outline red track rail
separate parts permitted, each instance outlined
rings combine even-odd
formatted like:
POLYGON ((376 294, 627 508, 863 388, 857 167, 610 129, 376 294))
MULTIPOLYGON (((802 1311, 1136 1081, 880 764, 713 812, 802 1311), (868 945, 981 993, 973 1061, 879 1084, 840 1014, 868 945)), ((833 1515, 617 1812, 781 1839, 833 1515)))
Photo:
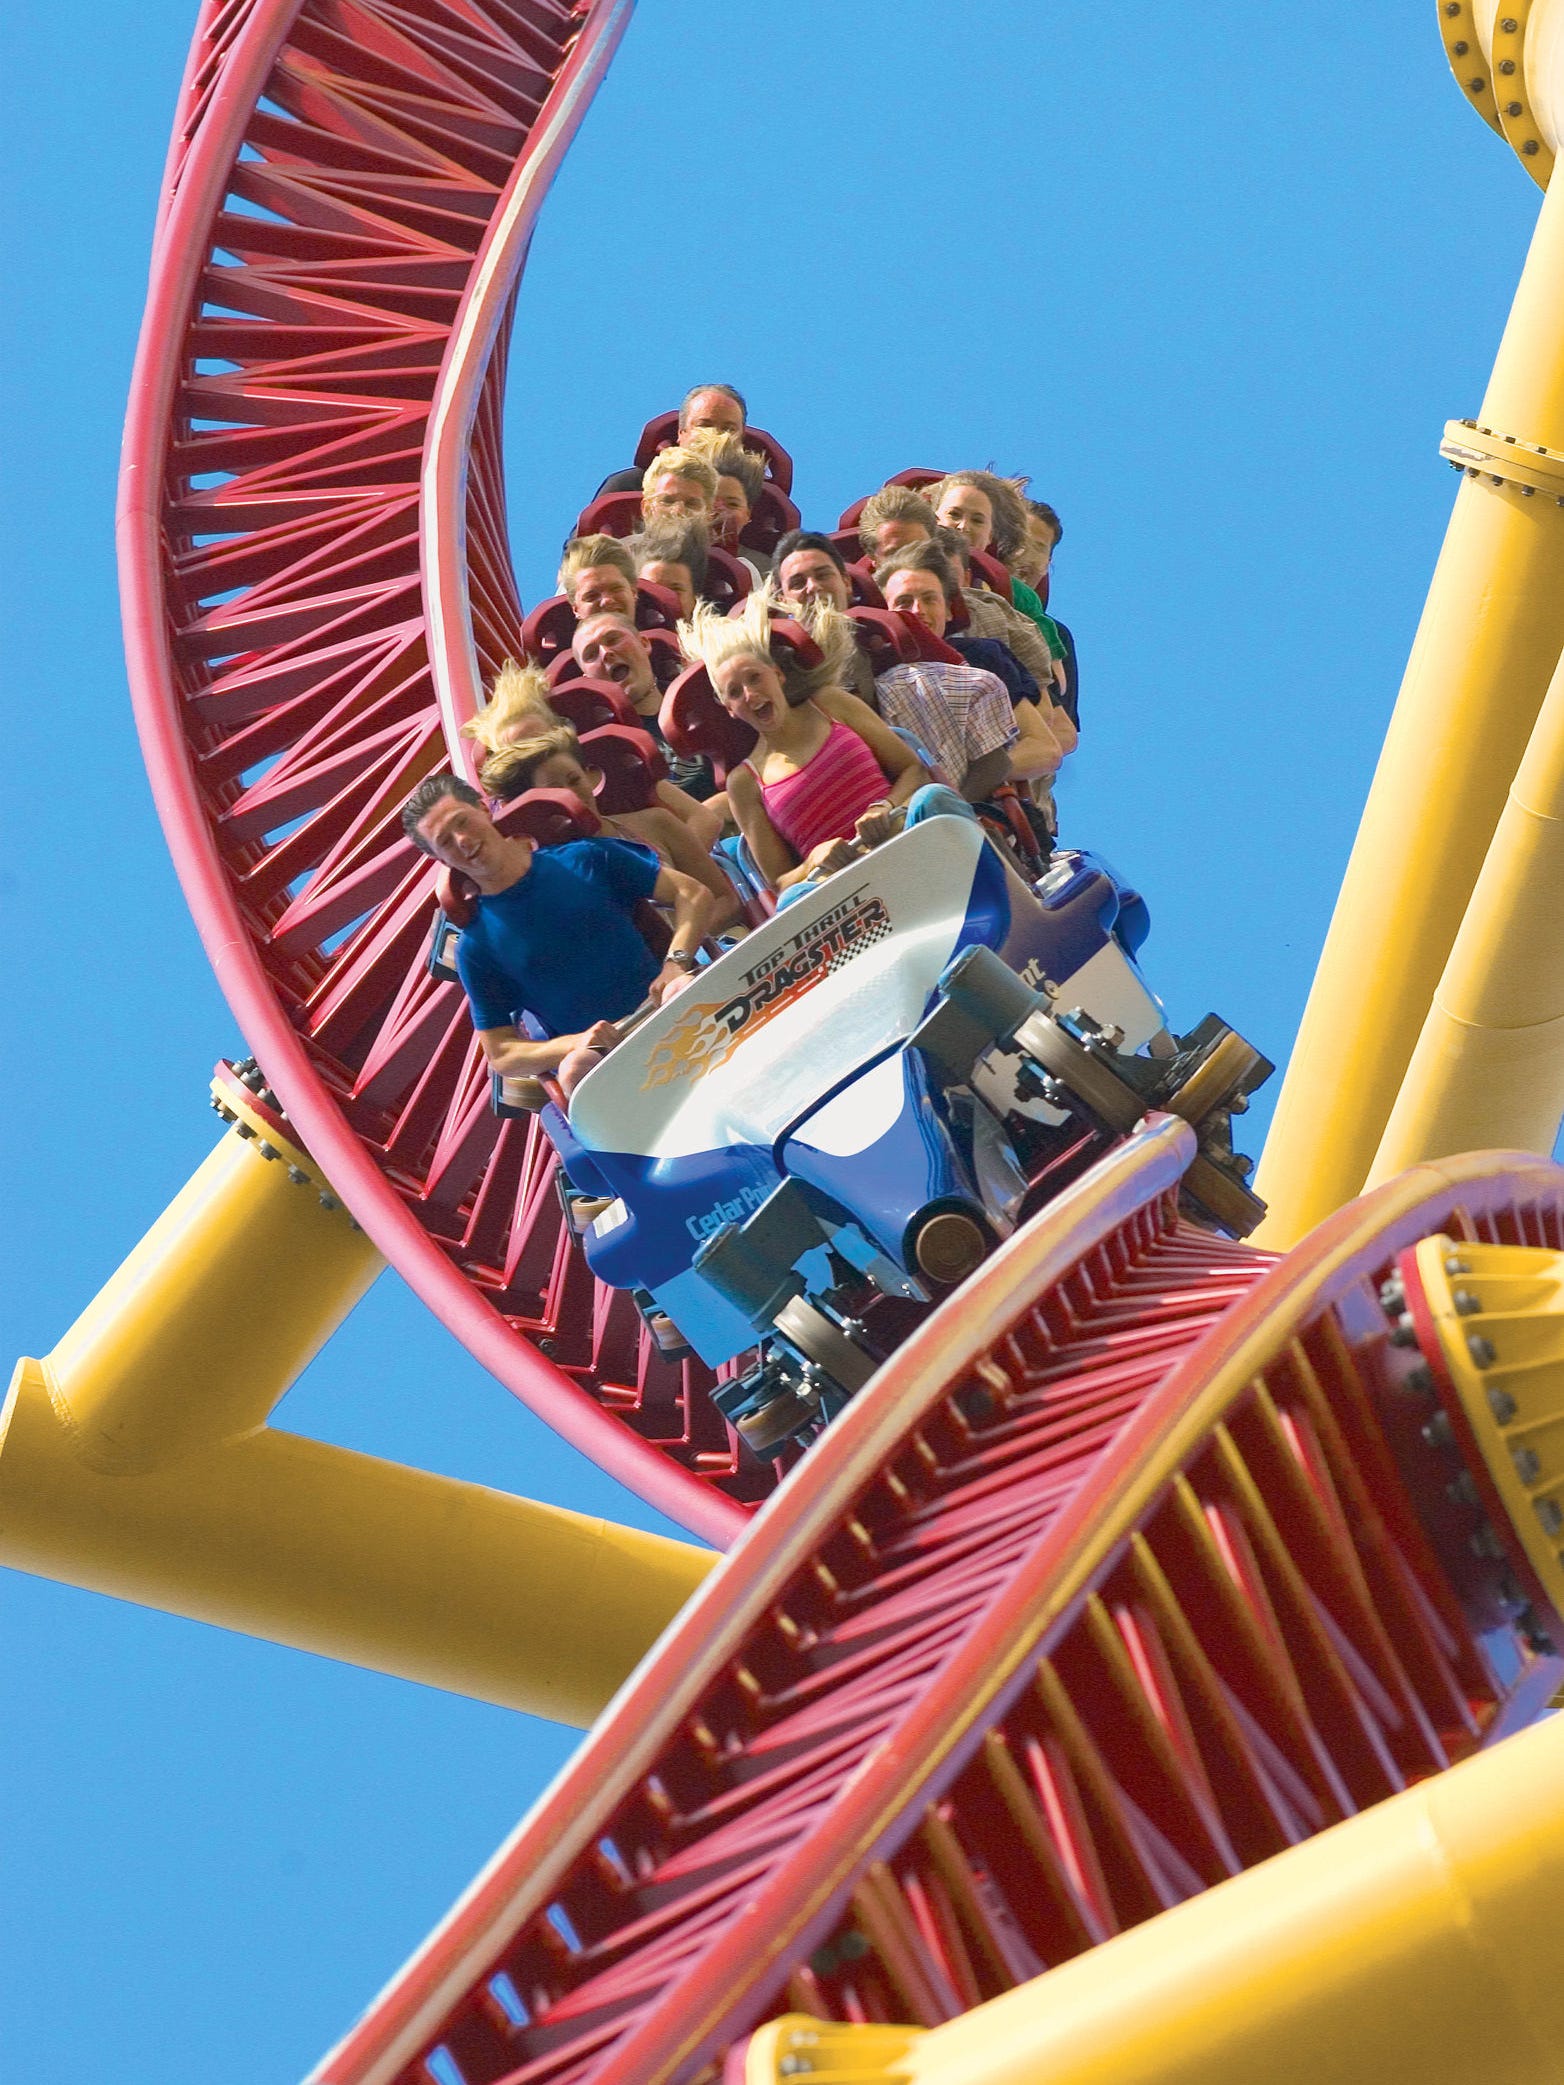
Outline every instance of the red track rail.
POLYGON ((711 1542, 728 1543, 776 1475, 746 1459, 709 1402, 707 1373, 660 1360, 627 1299, 597 1288, 566 1238, 551 1187, 553 1156, 533 1124, 497 1124, 460 992, 423 971, 433 912, 429 868, 401 839, 396 810, 419 777, 466 752, 455 733, 476 704, 482 675, 518 645, 521 617, 508 554, 500 439, 504 336, 525 251, 547 186, 626 25, 627 0, 233 0, 204 6, 180 99, 125 440, 119 527, 128 658, 144 749, 170 847, 219 982, 288 1115, 366 1231, 491 1372, 604 1467, 711 1542))
POLYGON ((642 1668, 573 1762, 447 1921, 316 2074, 317 2085, 608 2085, 692 2078, 761 2018, 790 2006, 822 2017, 936 2024, 1452 1762, 1539 1706, 1561 1671, 1519 1642, 1502 1678, 1464 1619, 1414 1516, 1373 1417, 1391 1362, 1377 1288, 1398 1249, 1431 1232, 1556 1244, 1564 1240, 1564 1171, 1512 1155, 1420 1169, 1336 1217, 1285 1262, 1189 1228, 1175 1211, 1191 1134, 1166 1118, 1144 1129, 1015 1238, 895 1356, 818 1445, 642 1668))

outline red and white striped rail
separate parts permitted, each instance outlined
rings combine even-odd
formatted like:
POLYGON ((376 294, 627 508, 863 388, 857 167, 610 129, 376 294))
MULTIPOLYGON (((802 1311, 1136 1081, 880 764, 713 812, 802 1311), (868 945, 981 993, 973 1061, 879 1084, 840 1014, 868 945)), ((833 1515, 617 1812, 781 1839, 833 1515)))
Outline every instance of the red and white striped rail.
POLYGON ((315 2085, 638 2085, 697 2078, 759 2020, 788 2009, 836 2019, 937 2024, 1440 1769, 1539 1710, 1564 1671, 1559 1660, 1474 1635, 1427 1542, 1375 1418, 1400 1362, 1376 1291, 1400 1249, 1430 1233, 1557 1245, 1564 1237, 1564 1170, 1497 1154, 1418 1170, 1344 1211, 1282 1262, 1181 1222, 1176 1189, 1194 1138, 1164 1117, 1141 1130, 1013 1239, 880 1371, 751 1526, 488 1870, 314 2076, 315 2085))
POLYGON ((745 1457, 710 1403, 706 1371, 661 1360, 627 1299, 598 1288, 569 1243, 552 1188, 553 1155, 533 1124, 496 1122, 461 994, 423 969, 433 912, 429 867, 402 840, 396 810, 418 778, 469 753, 457 733, 522 624, 508 550, 501 445, 505 342, 524 256, 546 189, 627 24, 631 0, 231 0, 203 8, 179 105, 125 438, 119 523, 126 648, 145 753, 169 844, 213 967, 267 1080, 352 1213, 419 1293, 495 1375, 599 1463, 705 1539, 727 1544, 776 1475, 745 1457))

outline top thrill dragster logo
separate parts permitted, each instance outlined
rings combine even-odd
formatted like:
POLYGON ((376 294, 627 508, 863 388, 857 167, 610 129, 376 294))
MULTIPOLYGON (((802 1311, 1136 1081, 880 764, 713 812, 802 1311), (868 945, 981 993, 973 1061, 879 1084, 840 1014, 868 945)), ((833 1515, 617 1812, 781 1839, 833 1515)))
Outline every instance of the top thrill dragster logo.
POLYGON ((860 887, 744 974, 742 989, 724 1002, 705 1002, 691 1008, 651 1053, 643 1092, 679 1079, 699 1079, 726 1061, 740 1042, 795 1003, 832 972, 850 962, 891 931, 891 919, 883 901, 860 887))

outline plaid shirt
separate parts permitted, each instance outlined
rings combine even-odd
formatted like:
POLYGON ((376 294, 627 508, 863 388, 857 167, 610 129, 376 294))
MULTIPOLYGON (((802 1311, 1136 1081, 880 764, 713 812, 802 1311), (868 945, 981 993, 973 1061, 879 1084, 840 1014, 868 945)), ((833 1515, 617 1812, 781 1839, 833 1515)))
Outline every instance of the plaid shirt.
POLYGON ((877 677, 875 685, 880 710, 887 722, 909 733, 927 749, 951 786, 959 789, 969 767, 984 754, 1014 745, 1019 737, 1008 692, 995 674, 964 665, 919 661, 896 666, 877 677))

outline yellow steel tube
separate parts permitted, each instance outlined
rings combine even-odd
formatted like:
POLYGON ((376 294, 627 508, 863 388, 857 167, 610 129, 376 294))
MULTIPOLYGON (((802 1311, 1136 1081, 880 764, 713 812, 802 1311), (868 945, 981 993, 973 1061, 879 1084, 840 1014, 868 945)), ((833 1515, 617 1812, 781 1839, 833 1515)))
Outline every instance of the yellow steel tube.
POLYGON ((383 1259, 340 1207, 323 1207, 316 1179, 290 1180, 310 1163, 293 1148, 274 1160, 261 1157, 255 1141, 234 1130, 225 1136, 57 1345, 45 1366, 82 1458, 99 1469, 141 1470, 198 1443, 235 1435, 264 1423, 273 1407, 382 1270, 383 1259))
POLYGON ((326 1190, 309 1158, 270 1124, 263 1135, 230 1131, 46 1360, 21 1362, 0 1425, 0 1564, 566 1722, 590 1723, 715 1561, 702 1549, 271 1430, 268 1414, 382 1268, 379 1255, 326 1190))
POLYGON ((1564 1108, 1564 728, 1564 665, 1561 659, 1542 706, 1370 1171, 1369 1187, 1421 1161, 1468 1149, 1515 1148, 1550 1154, 1564 1108))
MULTIPOLYGON (((1257 1240, 1286 1247, 1362 1188, 1564 640, 1564 510, 1553 497, 1481 478, 1462 483, 1255 1183, 1273 1211, 1257 1240)), ((1564 183, 1555 182, 1546 195, 1480 416, 1482 425, 1564 453, 1564 183)))
POLYGON ((717 1559, 700 1548, 266 1428, 201 1446, 146 1471, 105 1473, 81 1459, 37 1361, 18 1367, 0 1429, 0 1564, 567 1723, 590 1724, 717 1559))
POLYGON ((887 2029, 832 2028, 792 2016, 754 2041, 745 2085, 766 2085, 808 2064, 814 2077, 900 2085, 1274 2085, 1473 2085, 1539 2085, 1564 2073, 1564 1718, 1555 1718, 1237 1877, 946 2025, 893 2042, 887 2029))

